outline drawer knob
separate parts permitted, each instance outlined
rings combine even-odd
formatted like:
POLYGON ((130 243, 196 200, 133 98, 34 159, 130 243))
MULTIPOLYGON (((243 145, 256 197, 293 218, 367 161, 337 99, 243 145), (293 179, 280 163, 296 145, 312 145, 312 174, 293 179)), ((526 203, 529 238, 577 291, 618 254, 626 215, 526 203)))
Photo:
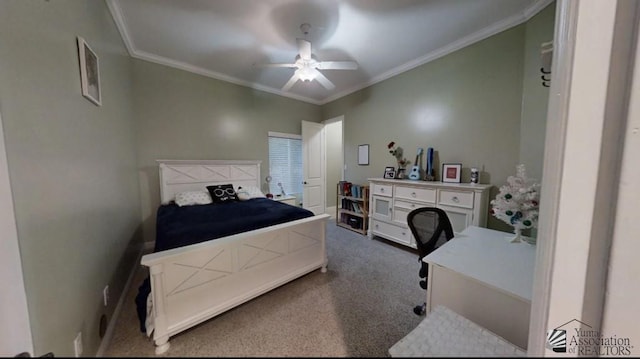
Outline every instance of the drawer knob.
POLYGON ((374 226, 377 228, 380 226, 377 224, 374 226))
POLYGON ((411 207, 414 208, 415 208, 415 204, 412 204, 411 207))
POLYGON ((459 201, 458 197, 457 196, 453 196, 455 197, 452 197, 452 201, 458 203, 459 201))
POLYGON ((411 195, 413 195, 411 196, 415 198, 416 197, 416 193, 414 192, 413 191, 411 195))
POLYGON ((406 236, 406 232, 402 232, 403 237, 405 234, 406 236))

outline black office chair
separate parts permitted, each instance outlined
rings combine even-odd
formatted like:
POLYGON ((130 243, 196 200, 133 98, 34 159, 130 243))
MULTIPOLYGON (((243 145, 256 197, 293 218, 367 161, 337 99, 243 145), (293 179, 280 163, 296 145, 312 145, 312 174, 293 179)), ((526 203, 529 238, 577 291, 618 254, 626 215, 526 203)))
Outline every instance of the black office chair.
MULTIPOLYGON (((419 283, 421 287, 426 290, 427 288, 428 265, 421 260, 426 256, 445 243, 449 240, 454 237, 454 234, 451 223, 446 213, 441 209, 433 207, 421 207, 410 212, 407 217, 407 223, 416 241, 420 264, 419 275, 421 279, 419 283)), ((414 306, 414 313, 421 315, 425 313, 426 307, 426 302, 421 305, 414 306)))

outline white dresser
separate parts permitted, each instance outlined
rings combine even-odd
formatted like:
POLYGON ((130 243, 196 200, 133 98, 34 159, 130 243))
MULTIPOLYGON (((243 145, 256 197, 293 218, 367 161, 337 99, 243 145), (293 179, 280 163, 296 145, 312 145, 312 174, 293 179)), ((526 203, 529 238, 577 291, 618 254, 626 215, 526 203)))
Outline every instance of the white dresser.
POLYGON ((412 235, 406 220, 408 213, 418 207, 437 207, 443 209, 447 214, 456 233, 460 232, 471 225, 486 227, 488 211, 490 185, 484 184, 470 184, 388 179, 378 178, 369 178, 370 190, 369 237, 378 236, 416 249, 415 240, 412 235))

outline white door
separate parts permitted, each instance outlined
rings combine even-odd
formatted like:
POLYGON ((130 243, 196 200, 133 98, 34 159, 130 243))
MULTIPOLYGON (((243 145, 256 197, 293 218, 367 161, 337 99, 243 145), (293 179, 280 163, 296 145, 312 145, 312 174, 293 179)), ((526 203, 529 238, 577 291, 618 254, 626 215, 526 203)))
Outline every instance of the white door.
POLYGON ((0 295, 0 357, 12 357, 23 352, 28 352, 33 355, 33 349, 21 263, 12 197, 8 172, 8 168, 1 117, 0 120, 0 227, 2 231, 0 238, 0 280, 3 289, 0 295))
POLYGON ((316 215, 325 213, 325 167, 324 124, 302 121, 302 140, 303 162, 303 207, 311 211, 316 215))

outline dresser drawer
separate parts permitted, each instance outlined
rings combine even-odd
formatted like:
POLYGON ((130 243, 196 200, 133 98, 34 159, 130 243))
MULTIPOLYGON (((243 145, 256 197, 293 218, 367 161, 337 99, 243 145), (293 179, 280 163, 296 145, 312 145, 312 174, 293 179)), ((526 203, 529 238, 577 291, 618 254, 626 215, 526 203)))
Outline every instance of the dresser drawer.
POLYGON ((411 187, 396 186, 396 198, 409 199, 418 201, 435 203, 436 195, 436 189, 431 189, 411 187))
POLYGON ((389 197, 393 196, 393 185, 381 184, 376 183, 371 186, 372 188, 372 194, 374 195, 385 196, 389 197))
POLYGON ((434 207, 436 203, 419 203, 406 201, 402 200, 398 200, 396 199, 394 203, 394 207, 404 209, 408 211, 411 211, 417 208, 424 207, 434 207))
POLYGON ((439 204, 444 205, 473 209, 474 197, 474 192, 465 192, 449 190, 441 190, 439 193, 439 204))
POLYGON ((410 229, 405 227, 398 226, 383 222, 373 220, 371 230, 373 234, 377 234, 407 245, 411 245, 412 243, 411 239, 412 237, 410 229))
POLYGON ((407 225, 407 216, 411 211, 412 210, 401 207, 395 206, 393 211, 392 218, 393 222, 396 223, 403 225, 407 225))

